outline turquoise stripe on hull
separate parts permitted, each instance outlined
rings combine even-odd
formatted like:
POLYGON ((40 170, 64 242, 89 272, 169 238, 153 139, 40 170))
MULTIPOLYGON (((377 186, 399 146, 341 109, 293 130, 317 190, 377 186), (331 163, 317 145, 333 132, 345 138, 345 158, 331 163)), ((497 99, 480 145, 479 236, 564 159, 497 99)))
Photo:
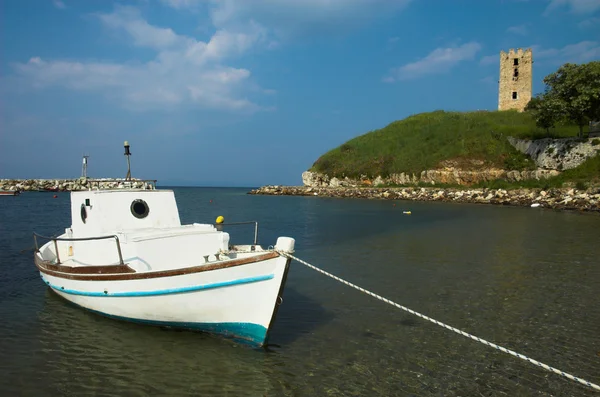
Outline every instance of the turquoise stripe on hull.
POLYGON ((70 303, 93 313, 101 315, 112 319, 147 325, 205 332, 221 336, 235 340, 235 341, 260 347, 266 344, 267 328, 258 324, 238 322, 214 323, 179 322, 139 319, 109 314, 84 307, 69 300, 70 303))
POLYGON ((109 291, 96 292, 92 291, 83 291, 68 289, 53 284, 41 277, 43 281, 52 288, 58 291, 72 295, 95 297, 133 297, 156 296, 182 293, 213 289, 245 284, 256 282, 269 280, 274 278, 274 274, 252 277, 251 277, 228 281, 187 287, 176 288, 148 291, 111 292, 109 291))

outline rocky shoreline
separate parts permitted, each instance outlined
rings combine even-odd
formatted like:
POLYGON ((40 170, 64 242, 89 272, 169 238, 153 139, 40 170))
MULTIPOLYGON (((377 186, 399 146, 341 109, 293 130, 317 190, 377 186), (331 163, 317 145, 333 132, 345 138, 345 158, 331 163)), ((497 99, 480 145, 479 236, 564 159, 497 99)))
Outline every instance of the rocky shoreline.
POLYGON ((82 177, 77 179, 0 179, 0 191, 51 191, 55 192, 64 191, 79 191, 93 189, 108 189, 131 188, 138 188, 149 189, 153 185, 147 181, 140 180, 133 178, 129 182, 122 178, 111 178, 91 179, 82 177))
POLYGON ((264 186, 257 189, 252 190, 247 194, 262 195, 317 196, 322 197, 375 199, 390 200, 429 201, 488 204, 517 206, 540 207, 561 210, 571 210, 591 212, 600 212, 600 188, 593 188, 585 190, 579 190, 570 188, 552 189, 518 189, 514 190, 494 189, 463 189, 430 187, 382 188, 288 186, 264 186))

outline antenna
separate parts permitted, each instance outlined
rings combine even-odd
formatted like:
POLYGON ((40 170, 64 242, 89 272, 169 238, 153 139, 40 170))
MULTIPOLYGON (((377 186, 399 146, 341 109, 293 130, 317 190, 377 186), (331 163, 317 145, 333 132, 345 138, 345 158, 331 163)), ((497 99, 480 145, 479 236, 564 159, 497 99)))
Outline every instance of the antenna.
POLYGON ((128 169, 127 174, 125 179, 127 180, 131 180, 130 163, 130 157, 131 155, 130 150, 130 146, 127 140, 124 143, 124 147, 125 151, 124 155, 127 156, 127 161, 128 169))
POLYGON ((82 177, 88 178, 87 177, 87 166, 88 162, 87 159, 91 156, 87 155, 83 155, 82 170, 82 177))

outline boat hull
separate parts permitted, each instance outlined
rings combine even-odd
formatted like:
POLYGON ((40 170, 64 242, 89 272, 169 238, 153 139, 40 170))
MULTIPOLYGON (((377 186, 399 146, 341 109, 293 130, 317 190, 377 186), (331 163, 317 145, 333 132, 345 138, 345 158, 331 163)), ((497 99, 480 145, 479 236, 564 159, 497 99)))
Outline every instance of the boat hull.
POLYGON ((290 261, 287 257, 276 255, 267 259, 240 265, 196 272, 155 277, 139 278, 139 273, 132 274, 130 278, 123 274, 116 274, 111 281, 110 275, 105 274, 99 279, 46 270, 38 264, 42 280, 60 296, 78 306, 112 318, 151 325, 203 331, 231 338, 258 346, 266 345, 286 279, 290 261))

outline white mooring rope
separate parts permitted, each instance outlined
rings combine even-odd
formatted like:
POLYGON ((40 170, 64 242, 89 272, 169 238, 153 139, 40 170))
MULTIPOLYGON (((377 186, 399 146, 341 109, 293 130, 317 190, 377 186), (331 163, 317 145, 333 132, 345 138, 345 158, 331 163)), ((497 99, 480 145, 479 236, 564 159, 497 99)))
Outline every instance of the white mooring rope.
POLYGON ((275 250, 282 255, 292 259, 306 266, 331 278, 391 305, 431 322, 464 336, 509 354, 527 361, 530 363, 567 378, 576 381, 600 392, 600 386, 591 382, 577 377, 516 352, 480 338, 424 315, 401 305, 349 282, 323 270, 286 252, 275 250))

